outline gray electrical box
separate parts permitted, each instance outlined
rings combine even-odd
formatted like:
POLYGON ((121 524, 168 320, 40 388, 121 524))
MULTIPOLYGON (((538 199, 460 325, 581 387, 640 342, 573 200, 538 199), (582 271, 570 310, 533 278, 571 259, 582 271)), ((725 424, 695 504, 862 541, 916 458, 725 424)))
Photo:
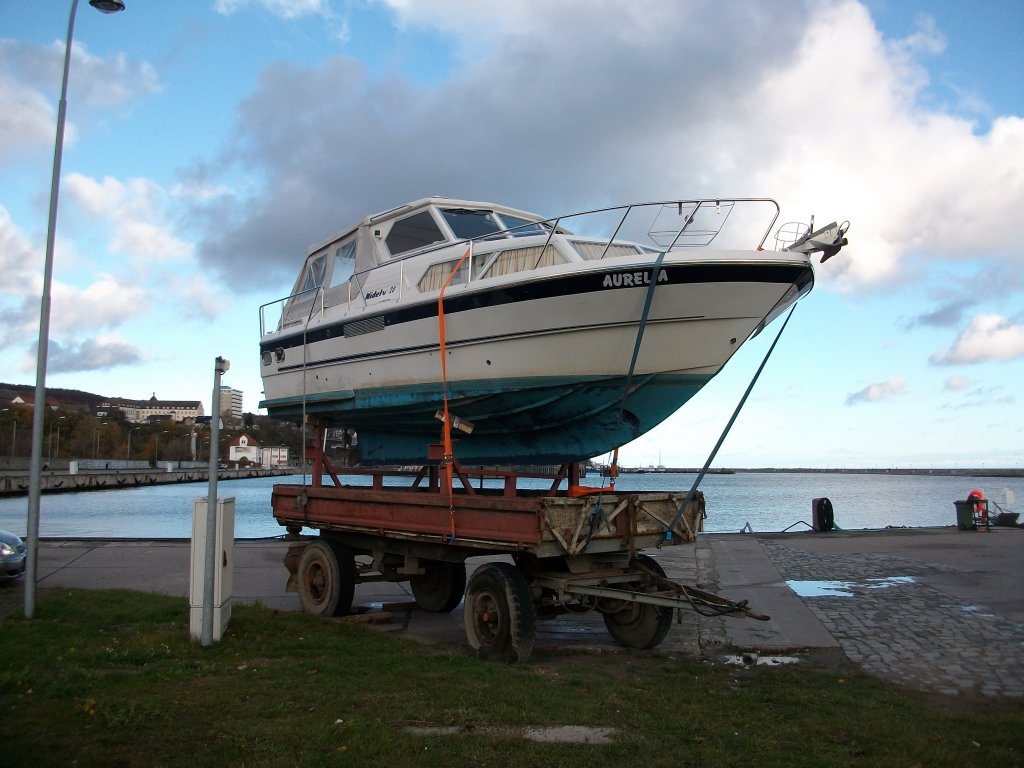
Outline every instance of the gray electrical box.
MULTIPOLYGON (((215 568, 213 578, 214 594, 213 617, 213 641, 219 641, 230 620, 233 588, 235 498, 230 497, 217 499, 216 512, 215 568)), ((196 640, 201 640, 204 599, 204 581, 206 564, 207 498, 201 497, 193 500, 190 581, 189 587, 190 601, 190 636, 196 640)))

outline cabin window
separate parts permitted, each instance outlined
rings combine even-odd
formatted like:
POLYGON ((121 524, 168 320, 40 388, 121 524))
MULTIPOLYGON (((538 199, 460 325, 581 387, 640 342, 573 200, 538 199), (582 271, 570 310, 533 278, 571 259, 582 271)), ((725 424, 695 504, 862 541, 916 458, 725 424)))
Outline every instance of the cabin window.
POLYGON ((496 233, 504 228, 491 211, 460 209, 443 209, 442 213, 445 220, 452 230, 453 234, 460 239, 473 239, 485 237, 496 233))
POLYGON ((337 250, 335 254, 335 260, 331 280, 331 284, 337 286, 347 281, 354 274, 355 268, 355 256, 356 248, 355 239, 341 245, 337 250))
POLYGON ((477 265, 477 272, 475 279, 494 277, 566 263, 564 258, 552 244, 545 246, 537 246, 509 249, 493 254, 488 254, 486 258, 490 259, 490 263, 477 265))
POLYGON ((388 235, 385 242, 391 255, 396 255, 445 240, 444 236, 428 210, 421 212, 395 222, 388 235))
MULTIPOLYGON (((431 265, 420 280, 418 286, 421 292, 440 290, 444 285, 459 259, 431 265)), ((458 271, 452 278, 449 284, 451 286, 468 282, 469 261, 467 258, 458 271)))
POLYGON ((614 243, 609 246, 606 242, 573 241, 572 243, 577 252, 587 260, 599 260, 603 257, 610 258, 624 256, 633 256, 641 251, 637 246, 629 244, 618 244, 614 243))
POLYGON ((518 237, 546 234, 547 230, 542 225, 523 218, 505 214, 496 214, 492 211, 464 209, 443 209, 442 214, 456 237, 462 239, 478 239, 512 230, 507 236, 518 237))
POLYGON ((528 220, 506 214, 501 214, 501 218, 506 228, 514 231, 509 233, 510 236, 518 237, 542 234, 546 234, 548 230, 541 224, 529 221, 528 220))
POLYGON ((311 261, 307 267, 303 282, 299 292, 304 293, 314 290, 323 285, 323 280, 327 262, 326 254, 322 254, 311 261))

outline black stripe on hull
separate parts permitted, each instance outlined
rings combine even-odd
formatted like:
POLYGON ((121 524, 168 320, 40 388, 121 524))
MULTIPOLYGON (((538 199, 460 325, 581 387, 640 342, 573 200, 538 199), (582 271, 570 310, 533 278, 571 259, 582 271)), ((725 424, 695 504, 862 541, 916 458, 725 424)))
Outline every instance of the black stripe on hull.
MULTIPOLYGON (((493 290, 459 294, 445 300, 445 312, 447 316, 462 312, 527 301, 614 290, 624 287, 643 288, 645 277, 649 282, 650 270, 641 268, 578 273, 540 281, 501 286, 493 290), (605 284, 609 281, 619 283, 612 288, 605 284), (634 285, 622 285, 627 277, 634 285)), ((709 283, 778 283, 795 285, 802 295, 813 282, 813 271, 810 265, 751 264, 693 264, 663 267, 664 278, 659 278, 659 284, 679 285, 709 283)), ((386 327, 437 316, 437 300, 429 300, 418 304, 390 309, 377 315, 362 315, 356 320, 346 320, 261 343, 261 354, 281 348, 286 350, 344 335, 344 325, 356 322, 363 323, 380 317, 386 327)))

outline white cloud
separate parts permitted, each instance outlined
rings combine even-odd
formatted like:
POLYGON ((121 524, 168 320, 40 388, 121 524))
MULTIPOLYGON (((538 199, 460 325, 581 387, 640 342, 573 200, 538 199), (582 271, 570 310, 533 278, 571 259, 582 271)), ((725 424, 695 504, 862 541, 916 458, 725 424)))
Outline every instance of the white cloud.
POLYGON ((171 188, 170 193, 175 200, 200 200, 205 201, 212 200, 231 193, 231 188, 226 185, 217 185, 202 179, 194 178, 175 185, 171 188))
POLYGON ((195 275, 189 279, 175 279, 170 287, 186 310, 186 315, 192 319, 197 313, 207 320, 212 320, 222 315, 233 302, 230 296, 225 294, 222 288, 212 284, 201 276, 195 275))
POLYGON ((160 261, 182 259, 191 255, 191 245, 174 236, 168 226, 142 221, 127 220, 119 223, 110 249, 115 252, 127 254, 139 260, 152 259, 160 261))
POLYGON ((123 206, 126 195, 125 185, 111 177, 105 177, 101 182, 81 174, 72 172, 67 174, 63 180, 63 187, 67 195, 73 197, 80 206, 88 213, 93 215, 111 217, 114 211, 123 206))
POLYGON ((52 289, 52 311, 51 328, 54 333, 74 334, 98 329, 115 327, 148 311, 147 294, 142 288, 109 275, 99 275, 92 283, 82 288, 54 282, 52 289))
MULTIPOLYGON (((40 149, 52 144, 55 119, 51 107, 46 103, 41 94, 0 71, 0 102, 5 106, 0 112, 0 160, 7 160, 15 158, 27 148, 40 149)), ((1 45, 8 41, 0 41, 1 45)))
POLYGON ((1024 356, 1024 325, 1012 322, 1007 318, 994 314, 981 314, 974 317, 966 329, 959 334, 949 349, 939 351, 930 356, 930 362, 935 365, 969 364, 986 362, 992 360, 1009 360, 1024 356))
MULTIPOLYGON (((56 373, 95 370, 139 362, 143 355, 134 345, 109 332, 116 328, 133 327, 148 314, 155 298, 158 305, 176 297, 191 313, 213 318, 226 305, 207 282, 193 277, 192 246, 172 234, 173 224, 167 222, 174 200, 158 184, 142 178, 123 182, 109 177, 99 181, 72 172, 65 181, 62 208, 69 230, 81 225, 75 219, 87 218, 91 224, 108 222, 114 229, 107 252, 94 253, 83 239, 73 247, 59 239, 56 252, 58 266, 51 287, 50 344, 51 367, 56 373), (109 256, 124 253, 134 262, 135 268, 109 256), (152 266, 162 260, 168 264, 168 272, 152 266), (97 263, 112 271, 97 272, 97 263)), ((17 347, 32 350, 37 339, 42 275, 42 245, 30 243, 15 226, 8 211, 0 205, 0 269, 5 277, 0 284, 0 350, 17 347)), ((28 352, 23 365, 33 367, 34 352, 28 352)))
MULTIPOLYGON (((97 331, 120 326, 148 312, 149 304, 144 290, 108 275, 99 275, 94 281, 84 287, 77 287, 54 281, 51 287, 50 348, 63 350, 66 362, 77 355, 73 351, 90 342, 88 359, 94 361, 107 359, 106 353, 100 354, 96 345, 98 341, 88 338, 97 331)), ((24 359, 22 368, 25 372, 34 368, 35 347, 38 336, 40 283, 41 275, 28 275, 24 279, 35 287, 19 298, 19 302, 0 311, 0 349, 21 346, 34 350, 24 359)), ((71 370, 91 370, 94 366, 84 368, 71 367, 71 370)), ((119 343, 116 349, 124 352, 124 345, 119 343)), ((104 342, 103 349, 114 348, 104 342)))
MULTIPOLYGON (((149 303, 146 290, 132 278, 119 277, 111 274, 89 274, 84 285, 75 285, 56 275, 51 284, 51 335, 74 338, 100 330, 114 328, 148 312, 149 303)), ((0 349, 34 342, 38 333, 42 272, 42 247, 30 244, 12 222, 8 211, 0 205, 0 268, 4 277, 0 284, 0 297, 7 299, 0 307, 0 349)), ((65 255, 62 243, 58 243, 57 257, 65 255)), ((67 258, 60 261, 66 265, 67 258)))
POLYGON ((845 402, 847 406, 865 402, 877 402, 890 399, 905 394, 906 390, 906 384, 903 378, 895 377, 882 382, 872 383, 863 389, 848 396, 845 402))
MULTIPOLYGON (((0 102, 5 106, 0 115, 0 158, 16 158, 24 149, 38 149, 53 146, 56 117, 56 98, 62 78, 65 46, 63 39, 47 45, 33 44, 4 39, 0 43, 0 102)), ((92 56, 85 42, 76 41, 72 49, 71 67, 74 73, 75 118, 80 121, 89 120, 92 108, 105 109, 127 103, 138 95, 157 92, 161 88, 154 68, 147 63, 130 60, 122 55, 106 59, 92 56)), ((73 145, 77 135, 75 124, 70 119, 65 128, 65 145, 73 145)))
POLYGON ((773 5, 759 3, 483 2, 389 0, 398 25, 435 28, 448 36, 470 61, 439 82, 422 84, 391 75, 376 80, 353 61, 337 57, 305 70, 290 64, 267 68, 258 91, 242 104, 232 142, 218 162, 226 175, 259 167, 265 187, 250 197, 217 197, 192 215, 208 227, 198 252, 212 267, 249 281, 289 280, 307 245, 376 210, 434 193, 494 200, 549 214, 606 204, 693 195, 772 195, 783 204, 783 219, 851 220, 850 247, 819 270, 820 282, 849 292, 890 287, 918 274, 917 254, 956 260, 997 258, 1024 265, 1024 251, 1014 226, 1024 202, 1024 120, 1017 116, 998 117, 983 135, 968 118, 926 108, 918 97, 930 79, 924 63, 945 50, 941 34, 926 20, 905 40, 888 41, 879 34, 865 6, 851 0, 773 5))
POLYGON ((296 21, 312 16, 321 17, 324 29, 331 37, 340 42, 347 42, 350 37, 350 27, 348 17, 335 13, 331 0, 216 0, 213 6, 214 11, 224 16, 229 16, 255 8, 260 9, 278 19, 285 21, 296 21))
POLYGON ((971 381, 969 377, 961 375, 952 375, 945 381, 945 389, 952 391, 959 391, 967 389, 971 386, 971 381))
POLYGON ((35 255, 29 243, 17 228, 6 208, 0 204, 0 274, 4 275, 0 283, 0 294, 20 296, 32 290, 34 286, 30 278, 31 272, 36 262, 35 255))
MULTIPOLYGON (((99 274, 86 287, 73 286, 55 279, 51 285, 51 333, 89 332, 101 328, 115 326, 134 316, 146 311, 145 293, 141 288, 109 275, 99 274)), ((5 294, 10 298, 7 308, 0 312, 3 330, 0 336, 0 349, 37 337, 42 276, 40 266, 41 259, 13 224, 7 211, 0 205, 0 266, 5 278, 0 283, 0 295, 5 294)))
POLYGON ((330 4, 325 0, 216 0, 214 7, 215 11, 223 15, 230 15, 253 6, 262 8, 273 15, 285 19, 293 19, 309 15, 318 15, 327 16, 331 15, 330 4))
POLYGON ((190 257, 193 246, 173 234, 174 224, 166 220, 174 198, 153 180, 136 178, 125 182, 109 177, 99 181, 77 173, 67 175, 64 185, 68 195, 90 215, 108 220, 114 225, 114 233, 110 247, 113 252, 129 255, 141 265, 151 260, 181 260, 190 257))

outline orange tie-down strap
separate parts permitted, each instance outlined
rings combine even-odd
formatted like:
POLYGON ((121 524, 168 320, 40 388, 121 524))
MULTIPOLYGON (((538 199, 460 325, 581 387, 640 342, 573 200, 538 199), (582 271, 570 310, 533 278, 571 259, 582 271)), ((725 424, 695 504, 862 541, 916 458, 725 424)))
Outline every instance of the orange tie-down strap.
POLYGON ((450 543, 454 545, 456 538, 453 492, 453 452, 450 429, 450 421, 448 400, 446 353, 446 330, 443 301, 445 292, 454 277, 459 271, 466 259, 471 256, 474 244, 470 241, 465 252, 455 265, 440 289, 438 300, 439 344, 441 360, 443 407, 442 441, 443 445, 443 463, 449 499, 450 525, 450 543))

